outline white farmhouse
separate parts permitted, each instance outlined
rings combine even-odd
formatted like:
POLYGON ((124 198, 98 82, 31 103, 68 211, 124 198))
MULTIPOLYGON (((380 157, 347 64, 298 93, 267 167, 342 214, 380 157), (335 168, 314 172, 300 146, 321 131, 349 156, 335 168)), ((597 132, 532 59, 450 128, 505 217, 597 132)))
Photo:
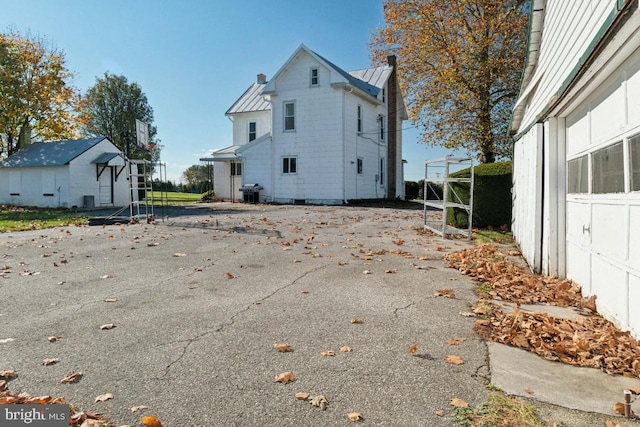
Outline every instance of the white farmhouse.
POLYGON ((125 158, 122 152, 104 136, 96 138, 39 143, 33 143, 9 157, 0 163, 0 204, 42 207, 111 207, 128 205, 130 199, 125 158))
POLYGON ((513 228, 514 236, 532 268, 546 274, 570 278, 581 285, 584 296, 596 295, 598 311, 623 328, 640 337, 640 187, 640 14, 637 1, 613 0, 588 1, 533 0, 527 59, 520 95, 514 110, 511 132, 515 135, 513 228))
POLYGON ((302 44, 268 82, 263 73, 229 109, 226 114, 233 122, 233 146, 212 152, 212 156, 201 160, 214 163, 214 189, 218 197, 231 200, 242 199, 241 185, 258 184, 261 188, 259 201, 283 203, 340 204, 356 199, 404 198, 404 180, 402 154, 402 123, 407 117, 395 70, 395 57, 390 57, 387 66, 347 72, 309 49, 302 44))

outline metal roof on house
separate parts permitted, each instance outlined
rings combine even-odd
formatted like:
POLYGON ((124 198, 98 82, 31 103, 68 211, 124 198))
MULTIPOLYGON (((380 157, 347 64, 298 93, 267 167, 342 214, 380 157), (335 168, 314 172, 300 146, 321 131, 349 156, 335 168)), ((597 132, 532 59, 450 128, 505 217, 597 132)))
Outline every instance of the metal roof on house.
POLYGON ((34 143, 12 155, 0 163, 1 167, 29 167, 56 166, 68 164, 75 158, 107 138, 101 136, 95 138, 34 143))
POLYGON ((380 92, 381 88, 373 85, 367 81, 362 80, 359 78, 345 71, 328 60, 315 52, 311 51, 319 58, 321 59, 341 75, 352 85, 372 96, 376 98, 379 92, 380 92))
POLYGON ((262 96, 262 92, 266 84, 253 83, 237 101, 229 108, 225 114, 226 115, 237 113, 264 111, 270 110, 270 105, 262 96))
POLYGON ((238 145, 234 145, 213 151, 210 155, 210 157, 202 158, 201 157, 200 161, 217 161, 230 160, 234 160, 240 158, 236 155, 236 151, 240 146, 238 145))
POLYGON ((384 85, 388 79, 392 71, 392 67, 388 66, 383 66, 374 68, 350 71, 349 74, 354 77, 364 82, 374 86, 381 89, 384 85))

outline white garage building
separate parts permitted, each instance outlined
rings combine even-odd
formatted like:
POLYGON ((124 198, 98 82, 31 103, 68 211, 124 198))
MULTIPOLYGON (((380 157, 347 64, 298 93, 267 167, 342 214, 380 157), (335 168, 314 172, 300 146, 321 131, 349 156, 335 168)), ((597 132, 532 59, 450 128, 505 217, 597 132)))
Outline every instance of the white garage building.
POLYGON ((514 154, 514 186, 513 235, 534 271, 570 278, 581 285, 584 296, 596 295, 599 312, 622 328, 640 337, 640 14, 637 1, 613 0, 588 1, 533 0, 527 58, 520 95, 515 107, 511 129, 515 137, 514 154))

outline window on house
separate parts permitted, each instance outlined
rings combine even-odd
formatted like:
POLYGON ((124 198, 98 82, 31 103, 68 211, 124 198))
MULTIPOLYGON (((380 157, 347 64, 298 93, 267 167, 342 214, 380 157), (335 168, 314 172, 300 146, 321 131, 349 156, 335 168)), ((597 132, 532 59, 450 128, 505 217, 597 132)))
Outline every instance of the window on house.
POLYGON ((621 141, 592 153, 592 191, 595 194, 612 193, 620 193, 625 191, 624 178, 624 167, 623 142, 621 141))
POLYGON ((629 139, 629 166, 631 182, 630 183, 630 191, 640 191, 640 134, 634 136, 629 139))
POLYGON ((284 130, 287 131, 295 130, 295 102, 286 102, 284 105, 284 130))
POLYGON ((385 88, 382 88, 382 102, 385 103, 386 101, 386 97, 385 88))
POLYGON ((380 136, 380 140, 384 141, 385 137, 385 127, 384 118, 381 114, 379 117, 379 124, 380 136))
POLYGON ((363 159, 361 158, 357 158, 357 174, 363 174, 363 159))
POLYGON ((249 142, 250 142, 256 139, 257 126, 256 122, 249 122, 249 142))
POLYGON ((310 82, 311 86, 315 86, 319 84, 319 79, 318 68, 313 68, 311 69, 310 82))
POLYGON ((241 163, 231 162, 230 167, 231 165, 231 176, 241 176, 242 174, 242 165, 241 163))
POLYGON ((362 107, 363 106, 359 105, 357 107, 357 132, 360 133, 362 132, 362 107))
POLYGON ((383 186, 385 182, 385 163, 384 158, 380 158, 379 165, 380 165, 379 170, 379 182, 380 186, 383 186))
POLYGON ((295 174, 297 171, 297 158, 295 157, 283 157, 283 165, 282 172, 285 174, 295 174))
POLYGON ((585 155, 578 158, 574 159, 568 161, 568 193, 588 193, 588 156, 585 155))

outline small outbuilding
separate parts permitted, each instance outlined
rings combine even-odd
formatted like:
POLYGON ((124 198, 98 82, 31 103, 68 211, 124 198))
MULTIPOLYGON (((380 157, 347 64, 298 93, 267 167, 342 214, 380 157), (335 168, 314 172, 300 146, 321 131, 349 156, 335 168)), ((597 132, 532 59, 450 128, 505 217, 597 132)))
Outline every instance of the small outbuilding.
POLYGON ((124 206, 128 205, 130 200, 130 188, 126 169, 127 161, 123 153, 105 136, 85 139, 67 140, 51 142, 33 143, 0 162, 0 204, 20 206, 51 207, 61 208, 80 207, 86 208, 124 206))

